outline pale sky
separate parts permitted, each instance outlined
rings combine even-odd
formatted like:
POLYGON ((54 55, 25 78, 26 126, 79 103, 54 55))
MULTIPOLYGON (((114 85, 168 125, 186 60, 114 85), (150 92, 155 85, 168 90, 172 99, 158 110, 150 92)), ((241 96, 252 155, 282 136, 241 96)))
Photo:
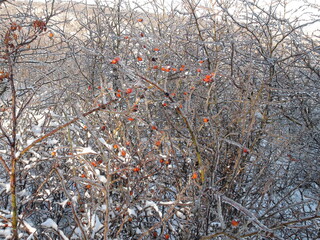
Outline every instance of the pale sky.
MULTIPOLYGON (((297 18, 301 18, 306 21, 314 20, 316 19, 320 20, 320 5, 319 0, 281 0, 288 3, 287 8, 287 13, 288 11, 291 19, 297 18), (316 8, 312 8, 302 7, 305 3, 312 4, 318 7, 316 8)), ((147 2, 156 2, 160 5, 164 5, 166 9, 170 10, 178 5, 182 2, 187 0, 124 0, 124 2, 129 2, 132 8, 134 8, 138 5, 142 7, 146 11, 152 12, 153 10, 147 2)), ((320 21, 307 27, 306 30, 309 34, 315 31, 320 31, 320 21)), ((267 8, 270 3, 275 0, 255 0, 259 6, 263 6, 263 4, 267 8)), ((205 6, 212 7, 211 2, 215 2, 215 0, 200 0, 200 7, 201 6, 205 6)), ((79 2, 86 2, 90 4, 94 4, 96 0, 72 0, 79 2)), ((109 3, 114 4, 116 0, 97 0, 100 2, 105 3, 105 2, 109 3)), ((239 0, 236 0, 234 3, 243 2, 239 0)), ((194 2, 198 2, 199 0, 188 0, 194 2)), ((68 2, 68 0, 62 0, 62 2, 68 2)), ((248 0, 248 2, 253 2, 253 0, 248 0)), ((230 9, 230 13, 234 10, 230 9)), ((40 1, 45 1, 43 0, 37 0, 40 1)), ((225 0, 221 0, 222 2, 225 0)))

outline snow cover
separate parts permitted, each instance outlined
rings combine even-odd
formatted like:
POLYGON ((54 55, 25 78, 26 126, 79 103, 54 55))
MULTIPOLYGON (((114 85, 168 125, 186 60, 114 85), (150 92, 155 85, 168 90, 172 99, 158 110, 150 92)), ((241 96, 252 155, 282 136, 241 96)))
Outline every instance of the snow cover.
POLYGON ((62 206, 64 209, 66 205, 69 200, 67 199, 61 202, 58 202, 57 204, 62 206))
POLYGON ((3 182, 1 178, 0 181, 0 193, 5 190, 7 194, 8 193, 10 192, 10 183, 6 182, 3 182), (4 188, 4 190, 2 189, 1 191, 1 188, 4 188))
POLYGON ((40 136, 42 132, 42 130, 40 126, 33 126, 31 130, 34 134, 36 136, 40 136))
POLYGON ((133 216, 137 217, 137 215, 134 209, 132 208, 128 208, 127 212, 128 210, 128 213, 129 216, 133 216))
POLYGON ((81 239, 82 234, 81 230, 77 227, 74 232, 74 233, 71 238, 72 239, 78 239, 76 240, 81 239))
POLYGON ((146 201, 145 208, 152 207, 159 215, 161 219, 162 217, 162 213, 160 212, 158 207, 155 202, 151 201, 146 201))
POLYGON ((165 201, 167 202, 160 201, 162 202, 158 202, 162 205, 171 205, 175 203, 175 201, 165 201))
POLYGON ((59 233, 63 240, 69 240, 69 238, 67 238, 63 232, 64 231, 58 230, 59 233))
POLYGON ((100 221, 97 215, 95 214, 93 214, 91 220, 91 226, 93 229, 91 236, 91 239, 94 239, 94 236, 96 233, 97 232, 102 228, 104 227, 102 223, 100 221))
POLYGON ((41 155, 38 153, 32 150, 28 151, 31 152, 33 155, 34 153, 34 155, 37 159, 41 159, 41 155))
POLYGON ((27 143, 27 147, 28 146, 33 143, 36 139, 34 138, 30 138, 32 139, 28 139, 26 143, 27 143))
POLYGON ((31 234, 28 236, 27 240, 29 240, 33 239, 33 236, 37 229, 33 227, 26 221, 23 222, 25 226, 31 234))
POLYGON ((58 231, 58 225, 50 218, 48 218, 45 222, 41 223, 41 226, 49 228, 52 228, 58 231))
POLYGON ((24 189, 16 194, 20 197, 29 196, 29 194, 26 189, 24 189))
POLYGON ((11 239, 11 228, 6 228, 4 229, 0 229, 0 239, 7 239, 5 240, 9 239, 7 240, 11 239), (6 238, 1 238, 4 237, 6 238))
POLYGON ((99 141, 109 149, 112 149, 112 147, 109 143, 108 145, 107 142, 102 138, 98 138, 99 141))
POLYGON ((79 153, 82 154, 97 154, 91 147, 87 147, 81 148, 83 147, 79 147, 75 150, 79 153))
POLYGON ((100 182, 101 181, 102 183, 106 183, 107 181, 106 177, 102 175, 99 175, 98 177, 100 182))
POLYGON ((180 211, 176 211, 176 215, 177 217, 182 219, 186 219, 186 218, 185 214, 180 211))
POLYGON ((58 143, 59 141, 56 139, 49 139, 47 142, 47 144, 52 145, 54 145, 58 143))

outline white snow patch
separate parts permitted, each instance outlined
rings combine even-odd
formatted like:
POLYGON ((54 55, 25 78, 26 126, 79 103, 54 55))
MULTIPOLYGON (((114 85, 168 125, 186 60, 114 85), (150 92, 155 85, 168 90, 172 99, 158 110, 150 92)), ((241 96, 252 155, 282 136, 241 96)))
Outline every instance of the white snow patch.
POLYGON ((107 210, 106 209, 106 205, 104 204, 99 208, 103 211, 107 210))
MULTIPOLYGON (((72 198, 72 202, 75 202, 76 204, 78 197, 77 196, 73 196, 72 198)), ((73 192, 71 193, 70 194, 70 195, 74 193, 73 192)))
POLYGON ((68 199, 67 199, 63 201, 59 203, 59 201, 57 204, 62 206, 64 209, 68 201, 68 199))
POLYGON ((177 210, 176 215, 177 217, 182 219, 186 219, 186 217, 182 212, 178 211, 177 210))
POLYGON ((83 148, 79 147, 81 148, 77 148, 77 152, 81 153, 82 154, 91 154, 89 153, 93 154, 97 154, 91 147, 87 147, 83 148))
POLYGON ((210 226, 215 227, 221 227, 221 223, 219 222, 212 222, 211 221, 210 226))
POLYGON ((107 142, 102 138, 99 138, 98 140, 109 149, 112 149, 112 147, 109 143, 108 145, 107 142))
POLYGON ((42 131, 41 127, 37 126, 33 126, 31 130, 34 134, 36 136, 40 136, 42 132, 42 131))
POLYGON ((104 226, 100 221, 97 215, 95 214, 93 214, 91 222, 91 227, 93 227, 92 236, 91 234, 91 239, 95 239, 94 238, 95 233, 99 231, 100 229, 104 227, 104 226))
POLYGON ((171 205, 175 203, 174 201, 169 201, 165 202, 161 201, 160 203, 159 201, 159 204, 164 205, 171 205))
POLYGON ((0 229, 0 237, 5 237, 6 240, 12 239, 11 236, 11 228, 7 228, 3 229, 0 229))
POLYGON ((29 240, 33 239, 33 236, 37 229, 31 226, 28 222, 24 221, 23 220, 24 224, 29 231, 30 232, 32 233, 28 236, 27 240, 29 240))
POLYGON ((41 159, 41 155, 36 152, 32 150, 28 151, 31 152, 33 155, 34 153, 34 155, 37 159, 41 159))
POLYGON ((101 175, 98 177, 99 179, 102 183, 106 183, 107 181, 106 177, 102 175, 101 175))
POLYGON ((137 215, 134 209, 130 208, 128 208, 128 212, 129 216, 133 216, 137 217, 137 215))
POLYGON ((52 145, 54 145, 59 142, 59 141, 55 139, 51 139, 47 141, 47 144, 52 145))
POLYGON ((50 218, 48 218, 45 222, 41 223, 41 226, 48 227, 48 228, 52 228, 58 231, 58 225, 50 218))
POLYGON ((49 125, 51 127, 56 127, 60 125, 60 124, 55 121, 51 121, 49 125))
POLYGON ((73 234, 71 239, 81 239, 82 233, 80 229, 80 228, 77 227, 74 232, 74 234, 73 234))
POLYGON ((1 182, 0 185, 1 186, 5 189, 6 193, 9 193, 10 191, 10 183, 5 183, 1 182))
POLYGON ((85 197, 87 198, 91 198, 91 195, 87 192, 85 192, 85 197))
POLYGON ((21 197, 28 196, 29 195, 27 191, 26 190, 26 189, 23 190, 17 193, 18 196, 21 197))
POLYGON ((34 142, 36 140, 34 139, 30 139, 28 140, 27 141, 27 146, 28 146, 34 142))
POLYGON ((58 231, 63 240, 68 240, 70 239, 66 237, 63 231, 59 230, 58 231))
POLYGON ((145 206, 146 208, 150 207, 154 208, 154 209, 159 215, 161 219, 162 217, 162 213, 160 212, 158 207, 155 202, 151 201, 146 201, 146 205, 145 206))
POLYGON ((34 233, 33 233, 29 235, 26 240, 33 240, 34 238, 34 233))

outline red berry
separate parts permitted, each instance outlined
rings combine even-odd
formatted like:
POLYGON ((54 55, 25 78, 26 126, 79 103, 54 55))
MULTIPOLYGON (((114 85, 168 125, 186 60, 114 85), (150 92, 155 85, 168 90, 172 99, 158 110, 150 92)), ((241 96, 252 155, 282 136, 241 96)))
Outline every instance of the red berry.
POLYGON ((197 173, 193 173, 192 175, 192 179, 197 179, 198 178, 198 174, 197 173))
POLYGON ((140 168, 138 167, 136 167, 132 170, 135 172, 139 172, 140 170, 140 168))
POLYGON ((133 91, 133 89, 132 88, 128 88, 126 92, 128 94, 132 93, 133 91))
POLYGON ((237 227, 239 225, 239 221, 233 220, 232 219, 231 224, 233 227, 237 227))

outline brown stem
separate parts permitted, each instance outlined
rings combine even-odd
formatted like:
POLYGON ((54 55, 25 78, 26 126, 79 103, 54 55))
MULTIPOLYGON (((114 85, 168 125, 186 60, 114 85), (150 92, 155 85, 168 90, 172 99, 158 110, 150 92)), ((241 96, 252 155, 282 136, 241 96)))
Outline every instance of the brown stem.
MULTIPOLYGON (((13 140, 11 146, 11 155, 12 161, 10 177, 11 198, 12 212, 12 230, 13 234, 12 238, 13 240, 17 240, 18 238, 18 231, 17 227, 18 219, 17 209, 16 188, 16 164, 20 158, 38 143, 49 137, 68 126, 75 122, 79 120, 79 117, 77 117, 67 123, 60 126, 55 129, 47 134, 37 139, 28 146, 21 151, 19 156, 15 157, 15 141, 16 127, 15 104, 15 96, 13 93, 13 105, 12 109, 13 115, 13 127, 12 136, 13 140)), ((91 110, 83 114, 83 116, 86 116, 92 113, 106 108, 106 106, 107 106, 113 102, 114 101, 110 101, 109 103, 101 105, 100 107, 91 110)))
MULTIPOLYGON (((18 219, 17 207, 16 190, 16 162, 17 164, 16 155, 16 130, 17 126, 16 107, 16 94, 15 87, 13 79, 13 63, 11 59, 11 57, 9 57, 9 62, 8 62, 10 77, 9 75, 9 79, 11 90, 11 95, 12 103, 11 107, 12 115, 12 123, 11 140, 10 144, 11 154, 10 152, 11 157, 11 161, 10 182, 11 202, 12 212, 11 225, 12 223, 12 239, 16 240, 17 238, 18 240, 18 231, 17 227, 18 219)), ((8 46, 7 48, 7 54, 8 52, 8 46)))
MULTIPOLYGON (((196 151, 196 155, 198 166, 199 164, 201 182, 204 183, 205 177, 205 169, 203 168, 203 164, 197 141, 197 139, 189 123, 188 119, 187 119, 179 108, 180 107, 176 107, 175 109, 176 111, 182 118, 185 123, 190 135, 191 135, 191 139, 196 151)), ((174 102, 174 101, 167 92, 155 83, 142 76, 138 74, 135 74, 139 77, 146 82, 152 85, 158 89, 159 91, 163 92, 168 99, 172 102, 174 102)))
POLYGON ((18 240, 18 232, 17 225, 18 221, 17 216, 18 218, 17 209, 16 188, 16 161, 14 158, 14 154, 13 157, 11 168, 10 181, 11 198, 12 216, 11 222, 12 224, 12 234, 13 232, 12 239, 16 240, 17 238, 18 240))
MULTIPOLYGON (((33 147, 38 143, 39 143, 45 139, 53 135, 59 131, 74 123, 79 120, 79 117, 77 117, 72 120, 60 126, 48 133, 32 142, 32 143, 21 151, 19 156, 15 158, 18 160, 33 147)), ((116 100, 113 100, 106 104, 104 104, 102 105, 97 108, 95 108, 83 114, 83 116, 86 116, 91 114, 97 111, 104 109, 113 102, 116 100)))
POLYGON ((0 161, 8 174, 10 174, 10 169, 2 157, 0 155, 0 161))

